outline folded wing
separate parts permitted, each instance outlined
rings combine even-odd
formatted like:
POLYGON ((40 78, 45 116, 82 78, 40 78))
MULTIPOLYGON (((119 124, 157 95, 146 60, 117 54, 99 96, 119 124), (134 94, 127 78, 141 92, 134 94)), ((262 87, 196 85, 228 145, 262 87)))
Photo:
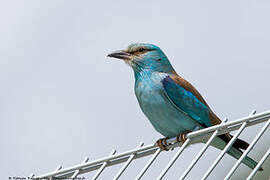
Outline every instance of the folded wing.
MULTIPOLYGON (((208 127, 222 123, 221 121, 210 108, 206 102, 200 94, 190 83, 176 74, 174 75, 169 75, 162 80, 162 83, 165 90, 166 94, 172 103, 188 115, 197 122, 203 127, 208 127)), ((244 141, 240 139, 237 139, 233 146, 238 149, 247 149, 249 144, 244 141)), ((218 136, 226 142, 229 142, 232 137, 230 134, 225 134, 218 136)))

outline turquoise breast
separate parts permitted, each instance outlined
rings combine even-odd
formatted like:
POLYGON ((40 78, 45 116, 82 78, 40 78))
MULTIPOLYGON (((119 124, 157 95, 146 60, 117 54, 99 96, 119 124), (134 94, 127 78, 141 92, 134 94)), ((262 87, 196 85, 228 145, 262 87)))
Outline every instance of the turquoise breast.
POLYGON ((180 110, 176 108, 174 104, 166 97, 161 80, 168 75, 164 73, 150 73, 144 72, 146 73, 136 78, 135 89, 135 93, 138 101, 142 110, 156 130, 163 135, 167 137, 173 137, 187 130, 191 131, 195 129, 196 125, 192 119, 186 114, 180 110))

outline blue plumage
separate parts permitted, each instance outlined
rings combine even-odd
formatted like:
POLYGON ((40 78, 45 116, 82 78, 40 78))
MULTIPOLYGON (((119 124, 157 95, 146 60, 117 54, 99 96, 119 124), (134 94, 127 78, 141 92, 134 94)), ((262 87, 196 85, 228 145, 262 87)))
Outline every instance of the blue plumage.
MULTIPOLYGON (((173 137, 186 132, 187 131, 192 131, 212 126, 221 123, 220 119, 213 112, 197 90, 188 82, 182 78, 176 73, 165 54, 157 46, 150 44, 137 43, 131 45, 126 49, 109 54, 108 56, 124 60, 127 64, 131 66, 134 71, 135 79, 135 93, 140 106, 142 110, 157 131, 166 137, 173 137)), ((228 153, 229 154, 237 159, 241 156, 242 152, 241 149, 245 149, 248 147, 248 143, 244 142, 243 140, 237 139, 228 153)), ((219 149, 223 149, 230 140, 232 136, 228 134, 224 134, 217 137, 212 145, 219 149)), ((242 162, 253 169, 258 163, 247 156, 242 162)), ((162 144, 158 143, 161 148, 165 149, 162 144)))
POLYGON ((135 93, 141 108, 144 113, 148 118, 156 130, 166 137, 173 137, 180 133, 184 132, 187 130, 191 130, 195 129, 198 124, 193 121, 191 117, 187 116, 187 114, 183 111, 179 111, 171 101, 167 98, 161 81, 165 78, 166 74, 149 72, 147 71, 140 75, 140 78, 136 78, 135 89, 135 93))
POLYGON ((183 111, 187 113, 187 116, 189 116, 193 119, 197 121, 202 127, 208 127, 212 126, 211 121, 210 123, 209 112, 208 107, 201 102, 190 92, 186 90, 181 86, 175 83, 170 77, 171 76, 168 76, 162 80, 162 85, 163 83, 164 90, 169 97, 172 101, 172 103, 175 103, 177 107, 178 107, 183 111))

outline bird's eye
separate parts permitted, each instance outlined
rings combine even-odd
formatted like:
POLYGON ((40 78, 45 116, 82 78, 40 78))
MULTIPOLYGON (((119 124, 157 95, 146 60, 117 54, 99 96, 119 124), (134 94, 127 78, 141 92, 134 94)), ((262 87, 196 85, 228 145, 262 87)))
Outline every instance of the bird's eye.
POLYGON ((129 53, 137 55, 144 54, 147 50, 148 52, 148 50, 142 47, 140 48, 139 48, 129 53))
POLYGON ((142 52, 146 49, 142 48, 141 48, 137 51, 142 52))

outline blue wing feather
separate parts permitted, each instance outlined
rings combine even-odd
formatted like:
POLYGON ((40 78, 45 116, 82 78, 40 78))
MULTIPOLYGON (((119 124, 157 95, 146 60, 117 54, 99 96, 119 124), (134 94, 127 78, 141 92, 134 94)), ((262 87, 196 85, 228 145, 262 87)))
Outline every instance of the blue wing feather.
POLYGON ((163 86, 166 92, 166 93, 172 102, 179 108, 186 113, 193 119, 195 120, 204 127, 208 127, 212 125, 209 116, 209 110, 207 106, 201 102, 190 92, 186 90, 180 85, 175 82, 170 76, 166 76, 162 81, 163 86))

